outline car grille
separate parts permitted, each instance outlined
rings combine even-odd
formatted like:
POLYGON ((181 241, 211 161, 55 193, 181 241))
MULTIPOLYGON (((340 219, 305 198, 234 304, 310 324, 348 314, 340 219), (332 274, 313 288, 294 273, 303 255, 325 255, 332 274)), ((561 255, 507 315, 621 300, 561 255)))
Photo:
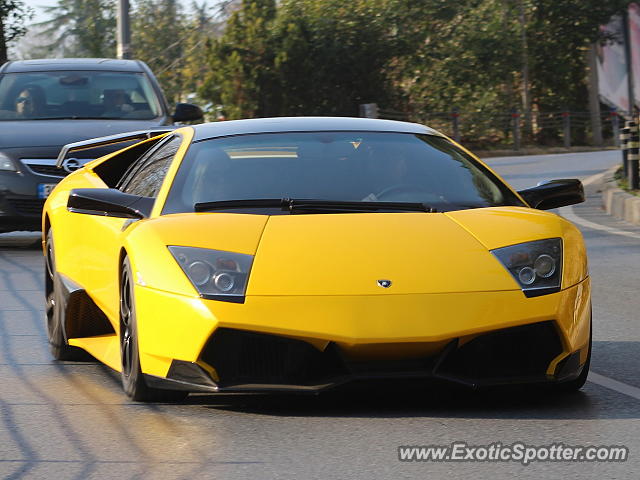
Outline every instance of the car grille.
POLYGON ((531 376, 543 376, 552 360, 562 353, 563 347, 553 321, 546 321, 537 323, 498 330, 482 334, 461 346, 444 360, 440 366, 439 372, 459 378, 464 378, 481 380, 500 379, 506 380, 512 378, 531 376))
POLYGON ((60 177, 64 177, 68 174, 64 169, 59 169, 55 166, 47 165, 27 164, 30 169, 35 173, 52 176, 60 177))
POLYGON ((487 332, 458 347, 459 339, 453 339, 440 353, 422 358, 391 361, 354 361, 347 358, 335 343, 331 342, 322 352, 304 341, 267 334, 224 328, 220 328, 214 333, 201 353, 200 360, 214 368, 220 379, 215 381, 222 388, 252 384, 291 385, 317 385, 334 381, 338 379, 406 375, 430 377, 473 386, 546 380, 546 371, 551 361, 563 352, 562 343, 552 320, 528 325, 514 327, 487 332))
POLYGON ((20 160, 28 169, 34 173, 42 175, 53 176, 60 178, 64 177, 69 173, 64 170, 56 168, 56 159, 27 159, 24 158, 20 160))
POLYGON ((271 335, 225 328, 219 328, 211 338, 201 355, 201 359, 216 370, 220 378, 220 386, 227 386, 248 383, 271 384, 300 384, 315 383, 329 377, 347 373, 335 350, 328 348, 324 352, 320 352, 308 343, 300 340, 271 335))
POLYGON ((44 200, 40 199, 22 199, 8 198, 7 201, 12 208, 19 214, 24 215, 41 215, 44 204, 44 200))

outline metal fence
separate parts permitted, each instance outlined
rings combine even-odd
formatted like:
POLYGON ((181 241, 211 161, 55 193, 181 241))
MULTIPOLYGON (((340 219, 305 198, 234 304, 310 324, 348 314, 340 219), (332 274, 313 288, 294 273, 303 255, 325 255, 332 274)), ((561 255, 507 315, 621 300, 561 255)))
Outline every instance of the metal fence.
POLYGON ((457 140, 474 147, 505 147, 519 149, 527 145, 541 145, 570 147, 576 145, 592 145, 598 143, 594 131, 598 128, 602 134, 603 144, 619 146, 619 130, 624 123, 623 112, 605 112, 600 114, 598 119, 594 119, 589 112, 564 111, 546 112, 537 111, 529 112, 522 112, 515 110, 508 112, 470 112, 453 109, 448 112, 420 112, 410 113, 369 106, 361 111, 366 112, 368 116, 376 116, 380 118, 393 119, 423 123, 457 140))

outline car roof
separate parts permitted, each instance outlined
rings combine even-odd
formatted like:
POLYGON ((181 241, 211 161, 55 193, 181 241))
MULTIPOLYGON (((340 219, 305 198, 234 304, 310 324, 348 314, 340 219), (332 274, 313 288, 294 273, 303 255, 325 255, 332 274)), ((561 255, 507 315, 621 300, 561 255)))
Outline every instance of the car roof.
POLYGON ((60 59, 41 59, 25 60, 8 62, 2 69, 2 73, 15 73, 26 72, 49 71, 100 70, 109 71, 140 72, 144 71, 140 63, 135 60, 127 60, 100 58, 62 58, 60 59))
POLYGON ((391 120, 351 117, 277 117, 273 118, 265 118, 225 121, 193 125, 195 132, 194 141, 223 136, 263 133, 321 131, 361 131, 405 133, 434 135, 443 136, 438 132, 428 127, 420 124, 391 120))

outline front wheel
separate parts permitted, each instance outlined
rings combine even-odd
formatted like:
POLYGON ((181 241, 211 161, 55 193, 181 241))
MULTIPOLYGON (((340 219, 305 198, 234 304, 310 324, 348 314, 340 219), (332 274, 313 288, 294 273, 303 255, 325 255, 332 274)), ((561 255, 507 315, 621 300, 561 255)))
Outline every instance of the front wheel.
POLYGON ((162 401, 178 401, 186 398, 189 392, 156 389, 147 386, 140 365, 135 304, 132 271, 129 260, 125 257, 121 269, 120 292, 120 344, 122 368, 121 373, 122 383, 124 391, 132 400, 145 402, 162 401))

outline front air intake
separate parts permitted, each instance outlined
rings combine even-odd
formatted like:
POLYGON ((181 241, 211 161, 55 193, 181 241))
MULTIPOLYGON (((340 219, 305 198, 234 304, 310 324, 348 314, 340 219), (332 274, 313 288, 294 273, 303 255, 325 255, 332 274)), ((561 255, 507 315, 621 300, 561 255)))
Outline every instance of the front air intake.
POLYGON ((220 328, 213 335, 202 352, 201 360, 215 369, 220 380, 218 384, 222 387, 249 383, 256 384, 304 385, 314 384, 343 373, 343 368, 339 357, 332 347, 321 351, 304 341, 271 335, 224 328, 220 328))
POLYGON ((539 377, 543 380, 550 362, 563 352, 562 344, 553 321, 548 321, 499 330, 478 336, 463 345, 446 357, 438 369, 438 373, 453 377, 480 380, 503 380, 507 382, 525 377, 539 377))

